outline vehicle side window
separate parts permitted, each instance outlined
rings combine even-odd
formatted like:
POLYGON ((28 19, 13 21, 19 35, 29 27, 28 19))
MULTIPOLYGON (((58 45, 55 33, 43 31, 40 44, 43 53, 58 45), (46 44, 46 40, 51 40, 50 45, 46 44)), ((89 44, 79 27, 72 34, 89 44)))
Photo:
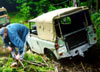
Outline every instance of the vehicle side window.
POLYGON ((60 30, 61 29, 63 35, 65 35, 72 32, 85 28, 86 21, 85 20, 84 12, 80 12, 67 16, 63 17, 58 20, 59 21, 54 23, 57 23, 55 24, 56 32, 59 37, 61 36, 60 33, 61 35, 60 30), (59 26, 57 24, 60 24, 60 28, 59 30, 59 26))
POLYGON ((30 25, 30 32, 33 34, 37 35, 38 34, 37 31, 36 24, 33 22, 29 23, 30 25))
POLYGON ((0 16, 4 15, 5 14, 7 13, 5 11, 1 11, 3 12, 0 12, 0 16))

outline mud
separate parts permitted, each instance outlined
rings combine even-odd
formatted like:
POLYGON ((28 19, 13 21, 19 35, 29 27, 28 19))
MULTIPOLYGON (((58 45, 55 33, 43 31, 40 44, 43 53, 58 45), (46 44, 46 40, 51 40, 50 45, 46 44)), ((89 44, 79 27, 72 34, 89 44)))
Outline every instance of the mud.
POLYGON ((54 62, 58 69, 58 72, 100 72, 100 46, 98 45, 93 46, 91 49, 90 48, 88 52, 85 52, 85 57, 83 57, 77 56, 71 59, 69 58, 62 59, 58 61, 55 62, 54 60, 54 62))

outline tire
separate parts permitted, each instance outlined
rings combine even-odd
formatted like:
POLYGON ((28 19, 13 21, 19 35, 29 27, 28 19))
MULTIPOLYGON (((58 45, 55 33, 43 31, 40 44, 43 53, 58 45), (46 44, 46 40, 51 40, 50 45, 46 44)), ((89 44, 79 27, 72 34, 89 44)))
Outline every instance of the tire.
POLYGON ((46 56, 52 60, 57 60, 57 59, 52 51, 48 49, 46 49, 45 52, 46 56))
POLYGON ((31 49, 29 45, 28 42, 26 42, 26 46, 25 47, 27 52, 30 48, 31 51, 31 49))

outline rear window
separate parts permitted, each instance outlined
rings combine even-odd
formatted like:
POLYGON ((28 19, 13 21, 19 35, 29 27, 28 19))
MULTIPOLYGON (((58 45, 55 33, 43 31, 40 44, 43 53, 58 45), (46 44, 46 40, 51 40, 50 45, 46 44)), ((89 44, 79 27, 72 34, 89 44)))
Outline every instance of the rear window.
POLYGON ((92 24, 91 23, 91 19, 90 19, 88 11, 81 11, 83 12, 78 12, 78 13, 67 16, 64 17, 59 19, 60 20, 56 20, 55 23, 56 32, 58 35, 59 36, 60 36, 60 32, 58 22, 60 24, 61 30, 63 35, 65 35, 72 32, 82 29, 86 26, 87 22, 86 24, 86 18, 88 22, 88 25, 92 24))
POLYGON ((6 11, 2 11, 1 13, 0 11, 0 16, 5 15, 3 14, 7 14, 7 12, 6 11))

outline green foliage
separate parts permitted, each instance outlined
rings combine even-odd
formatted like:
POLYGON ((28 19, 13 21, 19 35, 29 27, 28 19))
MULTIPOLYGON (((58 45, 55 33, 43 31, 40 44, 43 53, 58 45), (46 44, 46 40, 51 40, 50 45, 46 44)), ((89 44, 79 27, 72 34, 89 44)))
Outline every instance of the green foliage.
POLYGON ((23 3, 21 7, 20 13, 21 12, 25 19, 26 20, 28 20, 30 15, 30 12, 31 8, 26 4, 28 3, 23 3))
MULTIPOLYGON (((0 68, 0 72, 49 72, 49 70, 54 71, 54 67, 52 66, 48 68, 47 66, 42 66, 42 67, 31 64, 28 63, 23 61, 23 63, 25 67, 25 68, 24 70, 22 66, 19 62, 18 64, 18 68, 17 69, 12 67, 10 67, 10 66, 13 61, 13 59, 9 57, 9 59, 5 62, 4 60, 3 65, 4 63, 3 68, 1 65, 0 68)), ((24 61, 25 60, 32 62, 36 61, 36 63, 40 62, 38 63, 44 63, 45 64, 40 55, 35 54, 31 53, 26 53, 24 57, 24 61)), ((48 62, 49 62, 49 61, 48 60, 48 62)))
POLYGON ((91 16, 93 23, 95 26, 98 39, 98 43, 100 44, 100 9, 99 12, 93 13, 91 16))
POLYGON ((13 72, 13 69, 9 68, 4 68, 2 72, 13 72))
POLYGON ((100 12, 98 13, 93 13, 91 18, 92 18, 93 23, 97 26, 99 23, 100 25, 100 12))
MULTIPOLYGON (((27 20, 31 17, 35 17, 42 14, 43 13, 57 9, 64 7, 68 7, 67 3, 63 1, 66 1, 64 0, 54 0, 56 1, 48 0, 16 0, 16 1, 19 5, 17 8, 19 9, 22 14, 22 15, 25 19, 26 20, 27 20), (63 2, 65 3, 62 3, 63 2), (58 3, 58 4, 57 5, 57 3, 58 3), (60 4, 61 3, 63 4, 60 4)), ((73 2, 72 0, 70 1, 68 2, 70 2, 69 5, 72 6, 73 2)))
POLYGON ((33 53, 28 54, 27 52, 24 57, 25 61, 26 60, 34 61, 34 57, 33 53))
POLYGON ((87 4, 87 2, 81 2, 80 6, 81 5, 82 6, 86 6, 87 4))
POLYGON ((20 12, 11 12, 13 13, 9 13, 10 19, 10 23, 16 23, 14 22, 19 23, 23 23, 21 24, 25 23, 25 19, 21 14, 20 12))
POLYGON ((16 72, 16 70, 15 69, 10 67, 11 63, 12 63, 13 59, 9 57, 9 60, 5 61, 4 59, 3 66, 4 67, 0 66, 0 72, 16 72))
MULTIPOLYGON (((52 70, 53 72, 54 68, 52 67, 48 68, 48 67, 41 66, 43 67, 41 67, 33 65, 28 65, 28 63, 25 65, 25 63, 23 64, 27 67, 26 68, 25 70, 28 72, 49 72, 47 71, 52 70)), ((38 63, 39 62, 44 63, 40 55, 35 54, 31 53, 26 53, 24 57, 24 59, 32 62, 36 61, 38 63)))
POLYGON ((50 4, 48 12, 49 11, 56 10, 56 6, 55 8, 52 4, 51 6, 50 4))
POLYGON ((4 71, 3 70, 2 66, 1 68, 0 66, 0 72, 4 71))

